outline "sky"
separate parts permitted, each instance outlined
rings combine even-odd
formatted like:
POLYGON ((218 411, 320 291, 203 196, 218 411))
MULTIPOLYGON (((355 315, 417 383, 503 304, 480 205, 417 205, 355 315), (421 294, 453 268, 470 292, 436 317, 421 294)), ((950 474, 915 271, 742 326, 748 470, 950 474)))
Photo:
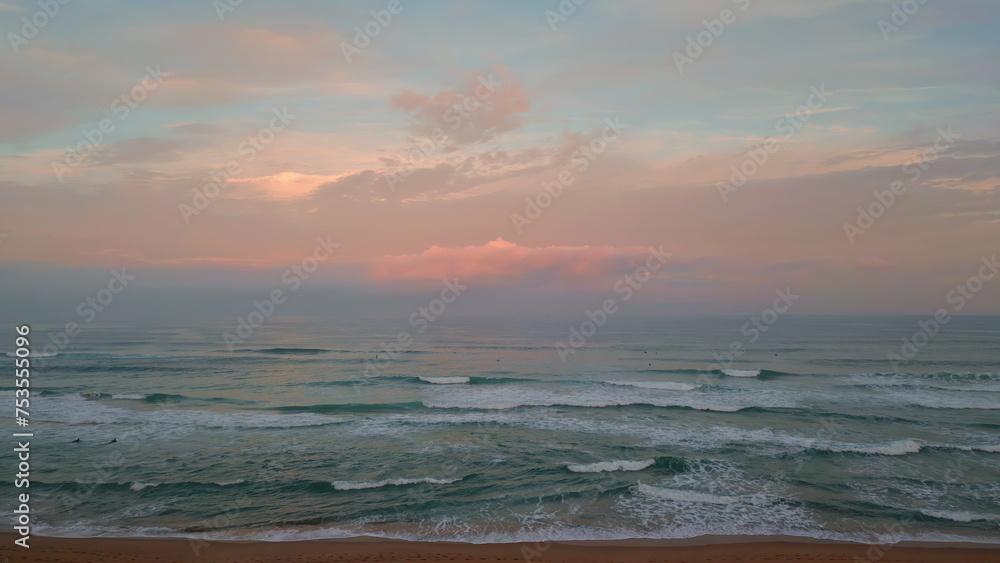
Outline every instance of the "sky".
POLYGON ((0 0, 0 293, 0 318, 79 319, 77 305, 106 288, 118 289, 103 318, 150 319, 245 312, 276 290, 284 292, 279 314, 403 316, 442 293, 448 281, 466 286, 451 315, 583 315, 630 283, 629 314, 757 314, 783 289, 796 293, 795 314, 930 314, 941 308, 961 314, 1000 314, 1000 278, 988 267, 1000 244, 1000 5, 991 0, 869 0, 531 1, 481 2, 398 0, 265 2, 260 0, 149 2, 0 0), (960 285, 969 295, 960 311, 949 296, 960 285), (637 270, 657 255, 656 271, 637 270))

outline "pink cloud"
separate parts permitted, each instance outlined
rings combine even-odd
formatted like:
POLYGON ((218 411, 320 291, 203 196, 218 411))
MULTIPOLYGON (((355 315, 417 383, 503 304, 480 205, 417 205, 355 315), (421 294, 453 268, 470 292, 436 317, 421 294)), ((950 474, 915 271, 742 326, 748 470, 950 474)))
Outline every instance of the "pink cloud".
POLYGON ((643 263, 650 251, 645 247, 571 246, 526 247, 499 238, 481 246, 447 247, 433 246, 417 255, 388 256, 375 263, 369 272, 370 278, 377 280, 438 280, 456 278, 465 281, 483 280, 491 286, 519 284, 531 276, 536 275, 547 278, 572 279, 585 279, 632 270, 643 263))

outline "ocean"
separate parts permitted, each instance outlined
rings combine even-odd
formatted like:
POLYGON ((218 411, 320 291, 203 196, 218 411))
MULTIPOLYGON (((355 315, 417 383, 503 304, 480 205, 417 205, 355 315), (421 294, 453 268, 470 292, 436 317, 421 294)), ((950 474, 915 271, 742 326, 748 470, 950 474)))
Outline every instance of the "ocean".
MULTIPOLYGON (((1000 543, 1000 317, 955 317, 935 334, 920 338, 919 317, 783 317, 764 331, 741 330, 749 317, 615 317, 562 360, 556 348, 582 320, 440 319, 419 333, 404 320, 271 319, 230 352, 222 338, 235 322, 90 324, 56 355, 35 358, 30 409, 32 522, 34 534, 68 536, 179 536, 273 541, 364 536, 479 542, 691 537, 703 535, 787 535, 881 543, 904 540, 1000 543), (895 365, 886 358, 917 335, 914 353, 895 365), (399 332, 410 331, 406 344, 399 344, 399 332)), ((0 485, 10 519, 18 492, 10 478, 0 485)), ((56 326, 34 325, 37 343, 56 326)), ((15 432, 12 403, 3 413, 15 432)), ((4 460, 13 476, 17 460, 10 454, 4 460)), ((2 390, 13 404, 14 386, 2 390)))

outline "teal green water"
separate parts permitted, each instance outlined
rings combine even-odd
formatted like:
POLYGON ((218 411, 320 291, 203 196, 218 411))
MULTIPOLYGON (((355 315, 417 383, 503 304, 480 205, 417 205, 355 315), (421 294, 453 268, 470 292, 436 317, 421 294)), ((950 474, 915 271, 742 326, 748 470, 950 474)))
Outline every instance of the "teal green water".
MULTIPOLYGON (((784 317, 753 344, 739 331, 746 318, 707 318, 613 319, 563 364, 554 347, 574 322, 438 321, 393 358, 382 347, 408 326, 397 321, 357 322, 299 319, 270 321, 233 353, 221 341, 232 320, 194 326, 141 324, 92 326, 57 356, 37 359, 32 399, 32 514, 36 533, 56 535, 175 535, 285 539, 367 535, 480 542, 493 541, 783 534, 876 541, 895 539, 1000 541, 1000 318, 956 318, 896 372, 886 357, 917 330, 916 317, 784 317), (748 348, 731 366, 712 365, 736 340, 748 348)), ((18 493, 9 480, 0 487, 10 500, 18 493)), ((52 327, 36 326, 39 337, 52 327)))

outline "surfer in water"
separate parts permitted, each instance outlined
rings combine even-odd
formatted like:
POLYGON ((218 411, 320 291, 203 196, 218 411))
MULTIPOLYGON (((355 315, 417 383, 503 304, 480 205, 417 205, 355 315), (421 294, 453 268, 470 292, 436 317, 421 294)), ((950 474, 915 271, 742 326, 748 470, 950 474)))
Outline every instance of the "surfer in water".
POLYGON ((115 438, 113 439, 108 443, 111 444, 117 443, 117 439, 115 438))
POLYGON ((80 443, 82 439, 78 438, 74 440, 70 443, 80 443))

